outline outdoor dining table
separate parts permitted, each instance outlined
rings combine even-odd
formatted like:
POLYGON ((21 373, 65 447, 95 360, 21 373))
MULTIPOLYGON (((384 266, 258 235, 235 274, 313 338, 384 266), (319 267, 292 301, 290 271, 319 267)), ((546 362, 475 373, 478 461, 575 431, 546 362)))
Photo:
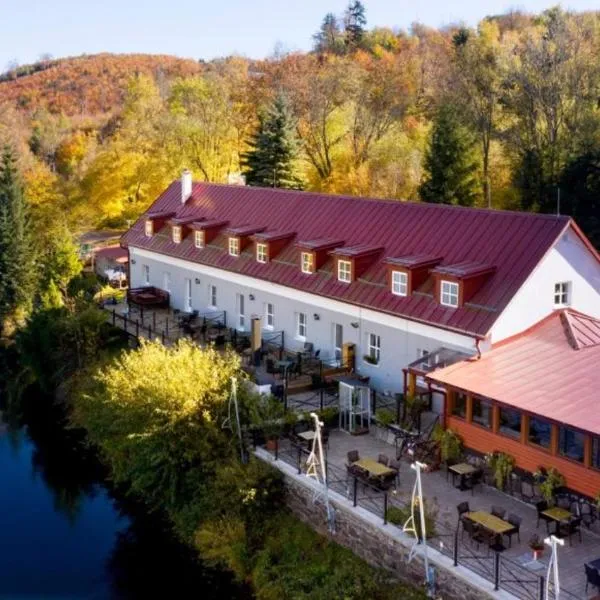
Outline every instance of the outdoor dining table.
POLYGON ((558 531, 558 529, 561 522, 568 521, 573 515, 569 510, 559 507, 552 507, 542 512, 542 514, 546 516, 555 521, 555 535, 558 531))
POLYGON ((594 569, 595 569, 600 572, 600 558, 596 559, 587 563, 587 565, 594 569))
POLYGON ((353 464, 358 466, 363 469, 369 472, 370 475, 377 477, 384 477, 389 475, 396 474, 396 470, 378 462, 377 460, 369 458, 364 458, 357 461, 353 464))
POLYGON ((485 511, 474 511, 466 514, 467 518, 476 523, 488 531, 496 534, 496 543, 502 546, 501 541, 502 534, 503 535, 514 529, 514 525, 492 514, 485 511))
POLYGON ((308 442, 314 440, 316 434, 314 430, 308 430, 299 433, 298 436, 299 437, 308 442))
POLYGON ((460 476, 459 484, 457 488, 462 491, 469 489, 465 484, 465 477, 474 473, 478 469, 471 464, 465 463, 459 463, 448 467, 448 470, 452 472, 453 482, 453 486, 455 479, 455 474, 460 476))

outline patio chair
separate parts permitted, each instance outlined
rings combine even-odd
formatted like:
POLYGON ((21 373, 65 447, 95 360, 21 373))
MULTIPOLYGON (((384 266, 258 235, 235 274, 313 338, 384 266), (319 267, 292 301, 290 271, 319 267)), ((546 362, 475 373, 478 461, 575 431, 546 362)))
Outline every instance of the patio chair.
POLYGON ((504 546, 500 543, 497 542, 497 535, 495 532, 487 530, 483 528, 479 528, 477 532, 472 539, 476 542, 477 546, 477 550, 479 550, 479 545, 481 544, 485 545, 487 549, 488 555, 491 549, 498 551, 504 550, 504 546))
POLYGON ((491 514, 503 520, 506 513, 506 510, 503 508, 498 506, 492 505, 491 510, 491 514))
POLYGON ((549 524, 554 521, 552 518, 545 515, 542 513, 548 509, 548 503, 542 500, 537 502, 536 505, 537 517, 537 521, 536 528, 539 528, 540 520, 545 521, 546 523, 546 528, 549 533, 549 524))
POLYGON ((507 521, 513 525, 513 529, 512 529, 503 534, 509 538, 509 547, 513 546, 512 545, 512 536, 516 534, 520 544, 520 526, 522 522, 522 518, 516 515, 509 513, 507 521))
POLYGON ((464 534, 467 533, 472 544, 479 532, 479 525, 469 519, 465 519, 463 522, 463 530, 461 535, 461 539, 464 539, 464 534))
POLYGON ((465 486, 471 489, 473 496, 474 494, 474 490, 477 485, 483 485, 483 478, 484 474, 483 469, 478 469, 470 475, 465 477, 465 486))
POLYGON ((356 462, 360 459, 358 450, 353 450, 348 452, 347 453, 347 465, 351 465, 356 462))
POLYGON ((396 483, 396 488, 400 487, 400 476, 401 464, 400 460, 394 459, 390 459, 388 466, 396 471, 395 477, 396 483))
POLYGON ((582 543, 582 536, 581 527, 582 517, 573 517, 567 522, 560 522, 558 525, 558 536, 568 537, 569 541, 569 546, 572 546, 572 536, 577 533, 579 536, 580 543, 582 543))
POLYGON ((591 528, 592 523, 596 520, 596 514, 593 506, 588 502, 581 502, 579 505, 579 514, 582 518, 582 522, 588 529, 591 528))
POLYGON ((533 504, 537 504, 542 498, 537 492, 533 485, 530 481, 521 481, 521 499, 526 502, 533 504))
POLYGON ((570 510, 572 502, 571 501, 570 497, 566 496, 559 496, 556 501, 556 505, 561 508, 568 510, 570 510))
POLYGON ((590 584, 594 587, 600 592, 600 573, 596 569, 592 567, 587 564, 584 564, 586 579, 586 585, 585 589, 586 595, 588 591, 588 587, 590 584))
POLYGON ((459 525, 461 521, 462 522, 464 527, 465 520, 466 521, 467 520, 466 515, 466 514, 470 512, 470 507, 468 502, 461 502, 461 503, 457 505, 458 516, 459 520, 459 525))
POLYGON ((390 460, 388 456, 384 454, 379 454, 378 457, 378 463, 382 464, 383 465, 388 466, 390 460))

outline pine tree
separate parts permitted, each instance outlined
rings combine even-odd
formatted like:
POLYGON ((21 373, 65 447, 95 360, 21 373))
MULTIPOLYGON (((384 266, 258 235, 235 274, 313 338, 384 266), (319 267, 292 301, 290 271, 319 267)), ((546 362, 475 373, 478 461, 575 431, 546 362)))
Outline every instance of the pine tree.
POLYGON ((481 196, 478 178, 478 163, 475 151, 475 141, 472 134, 463 126, 458 117, 456 109, 452 104, 443 104, 439 109, 434 120, 430 143, 426 154, 424 166, 426 173, 426 179, 421 185, 419 191, 421 199, 426 202, 471 206, 475 204, 477 198, 481 196))
POLYGON ((313 37, 314 43, 314 50, 319 53, 324 53, 328 52, 336 54, 343 54, 345 49, 343 35, 337 17, 332 13, 328 13, 324 18, 320 29, 313 37))
POLYGON ((242 156, 242 161, 247 184, 253 186, 273 187, 293 189, 302 189, 303 183, 297 174, 295 164, 298 158, 299 148, 299 142, 296 133, 296 124, 288 104, 284 96, 279 95, 265 113, 260 116, 258 130, 251 141, 253 149, 242 156))
POLYGON ((365 6, 359 0, 355 0, 348 5, 345 12, 344 19, 346 39, 346 45, 349 51, 355 50, 361 46, 363 39, 366 25, 365 6))
POLYGON ((11 149, 5 147, 0 164, 0 330, 4 325, 6 320, 31 304, 35 279, 34 274, 35 263, 28 208, 16 168, 16 162, 11 149))

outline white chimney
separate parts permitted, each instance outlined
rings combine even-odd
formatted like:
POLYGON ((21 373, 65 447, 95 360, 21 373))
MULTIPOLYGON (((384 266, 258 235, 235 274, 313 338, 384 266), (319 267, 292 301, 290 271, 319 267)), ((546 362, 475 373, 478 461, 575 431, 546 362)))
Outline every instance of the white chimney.
POLYGON ((183 205, 189 198, 192 194, 192 173, 187 168, 182 172, 181 181, 181 201, 183 205))

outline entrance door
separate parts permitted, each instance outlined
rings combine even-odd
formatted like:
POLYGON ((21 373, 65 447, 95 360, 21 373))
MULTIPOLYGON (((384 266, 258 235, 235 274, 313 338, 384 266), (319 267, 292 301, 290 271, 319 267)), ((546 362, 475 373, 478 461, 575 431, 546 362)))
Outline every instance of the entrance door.
POLYGON ((184 306, 185 306, 184 310, 187 312, 192 312, 192 280, 186 277, 185 282, 185 302, 184 306))
POLYGON ((340 364, 342 356, 343 334, 343 326, 340 324, 334 323, 333 328, 333 340, 334 354, 335 360, 340 364))
POLYGON ((237 301, 238 323, 238 329, 243 331, 245 328, 245 309, 244 294, 237 294, 237 301))

